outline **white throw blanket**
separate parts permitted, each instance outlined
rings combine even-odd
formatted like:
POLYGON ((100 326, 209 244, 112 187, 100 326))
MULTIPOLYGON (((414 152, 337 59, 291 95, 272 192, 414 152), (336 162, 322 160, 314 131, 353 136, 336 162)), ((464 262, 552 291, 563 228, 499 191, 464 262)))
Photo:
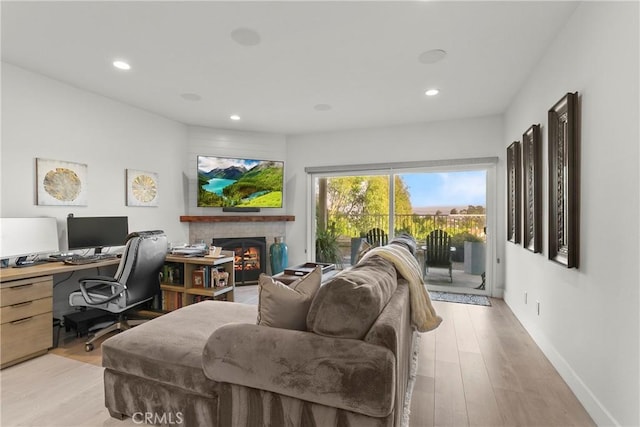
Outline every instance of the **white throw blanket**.
POLYGON ((380 247, 375 247, 366 252, 362 258, 363 260, 375 255, 381 256, 393 263, 399 274, 406 279, 409 285, 411 308, 411 321, 420 333, 432 330, 438 327, 442 321, 442 317, 438 316, 432 304, 424 283, 420 267, 416 259, 407 248, 400 245, 387 245, 380 247))

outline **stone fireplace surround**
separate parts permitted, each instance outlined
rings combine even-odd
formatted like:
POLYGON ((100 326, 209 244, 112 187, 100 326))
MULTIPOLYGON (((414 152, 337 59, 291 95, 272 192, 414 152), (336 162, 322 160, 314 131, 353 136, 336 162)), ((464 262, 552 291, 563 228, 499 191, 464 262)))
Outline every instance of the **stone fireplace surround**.
POLYGON ((210 245, 213 238, 255 237, 258 236, 265 237, 266 241, 267 263, 267 273, 271 275, 270 268, 270 261, 268 258, 268 249, 277 236, 284 236, 286 241, 286 224, 283 220, 277 221, 241 221, 237 222, 233 221, 189 221, 189 240, 192 244, 201 240, 210 245))

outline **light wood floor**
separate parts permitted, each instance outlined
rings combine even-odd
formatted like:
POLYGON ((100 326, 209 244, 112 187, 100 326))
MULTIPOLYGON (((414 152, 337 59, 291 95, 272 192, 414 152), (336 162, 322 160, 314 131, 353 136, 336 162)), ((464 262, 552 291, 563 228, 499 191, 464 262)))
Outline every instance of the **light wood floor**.
MULTIPOLYGON (((411 402, 410 427, 449 426, 453 427, 470 426, 559 426, 596 426, 574 395, 502 300, 492 299, 493 307, 487 307, 434 301, 433 305, 444 320, 440 327, 434 331, 422 334, 417 378, 411 402)), ((100 367, 101 355, 99 345, 93 352, 85 353, 83 339, 71 339, 50 352, 100 367)), ((257 303, 257 286, 237 287, 235 298, 236 302, 257 303)), ((89 425, 105 425, 112 420, 103 419, 101 423, 89 425)), ((13 387, 3 379, 3 389, 13 387)), ((21 425, 39 425, 21 422, 21 425)), ((78 393, 69 389, 66 393, 78 393)), ((102 408, 93 408, 94 413, 102 408)), ((111 425, 129 425, 116 423, 111 425)))
POLYGON ((487 307, 434 301, 433 305, 444 320, 440 327, 431 333, 422 334, 417 381, 414 388, 411 405, 411 425, 416 427, 449 426, 596 426, 572 392, 515 317, 503 300, 492 299, 492 307, 487 307))

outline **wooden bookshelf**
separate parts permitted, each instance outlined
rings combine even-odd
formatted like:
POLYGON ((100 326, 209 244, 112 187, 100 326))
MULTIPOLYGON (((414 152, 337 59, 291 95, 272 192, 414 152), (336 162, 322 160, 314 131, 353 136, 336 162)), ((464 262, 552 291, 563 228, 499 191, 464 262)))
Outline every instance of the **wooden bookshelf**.
POLYGON ((222 251, 223 258, 194 257, 188 257, 177 255, 168 255, 166 258, 161 286, 162 294, 162 310, 169 311, 207 299, 233 301, 235 288, 234 265, 234 257, 232 251, 222 251), (213 273, 214 269, 220 273, 227 273, 225 286, 219 286, 219 281, 213 273), (196 284, 193 279, 197 280, 196 284))

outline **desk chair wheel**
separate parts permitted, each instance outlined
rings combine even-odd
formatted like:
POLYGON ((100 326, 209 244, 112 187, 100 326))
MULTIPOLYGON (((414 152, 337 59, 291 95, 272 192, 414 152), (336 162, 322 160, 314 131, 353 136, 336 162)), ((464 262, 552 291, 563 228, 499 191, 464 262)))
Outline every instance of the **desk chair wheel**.
POLYGON ((89 343, 85 344, 85 351, 88 352, 92 351, 94 349, 94 345, 92 343, 89 343))

